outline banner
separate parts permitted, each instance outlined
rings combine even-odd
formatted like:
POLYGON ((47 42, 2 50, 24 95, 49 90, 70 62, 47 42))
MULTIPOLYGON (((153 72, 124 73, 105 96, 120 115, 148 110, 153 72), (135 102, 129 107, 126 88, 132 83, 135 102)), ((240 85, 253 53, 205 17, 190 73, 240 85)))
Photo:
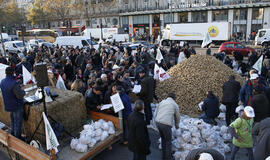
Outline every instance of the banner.
POLYGON ((156 64, 155 63, 154 72, 154 79, 158 80, 163 81, 170 78, 170 75, 161 67, 160 67, 156 64))
POLYGON ((60 74, 59 76, 56 84, 56 88, 59 89, 67 90, 63 79, 62 78, 60 74))
POLYGON ((253 66, 252 68, 256 69, 257 70, 259 74, 261 74, 263 62, 263 55, 261 55, 259 59, 257 61, 253 66))
POLYGON ((158 63, 162 63, 161 62, 163 58, 162 54, 159 48, 157 50, 156 61, 157 59, 158 63))
POLYGON ((43 111, 42 115, 43 113, 43 117, 45 128, 46 138, 46 142, 47 150, 49 150, 54 149, 56 154, 58 151, 57 147, 59 146, 59 143, 51 126, 47 118, 47 117, 43 111))
POLYGON ((32 81, 34 83, 36 83, 35 79, 31 74, 24 66, 23 64, 22 66, 23 80, 23 84, 25 85, 32 81))
POLYGON ((205 35, 205 36, 202 43, 201 48, 204 48, 205 47, 213 41, 210 39, 210 35, 208 31, 205 35))

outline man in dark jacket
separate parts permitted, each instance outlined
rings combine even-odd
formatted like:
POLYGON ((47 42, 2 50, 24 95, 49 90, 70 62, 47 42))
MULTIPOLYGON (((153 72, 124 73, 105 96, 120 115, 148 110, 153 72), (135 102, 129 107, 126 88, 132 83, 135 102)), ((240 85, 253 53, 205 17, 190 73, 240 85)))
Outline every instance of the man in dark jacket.
POLYGON ((130 97, 126 94, 122 86, 117 86, 117 89, 116 90, 119 94, 122 102, 124 106, 123 115, 123 144, 127 144, 128 134, 128 129, 127 120, 129 115, 131 114, 132 110, 130 97))
POLYGON ((149 125, 151 120, 152 120, 152 114, 151 103, 153 102, 154 90, 154 85, 155 83, 153 78, 147 75, 145 70, 141 70, 139 74, 141 79, 141 89, 140 93, 138 93, 139 98, 144 101, 145 108, 144 109, 145 114, 146 118, 146 122, 148 126, 149 125))
POLYGON ((10 116, 11 124, 10 123, 11 129, 11 134, 16 137, 19 138, 21 138, 21 131, 23 119, 24 105, 23 98, 25 94, 25 93, 20 87, 15 80, 13 76, 14 72, 14 69, 11 67, 7 67, 5 72, 6 74, 6 78, 2 80, 0 86, 2 93, 3 99, 4 101, 5 111, 10 112, 10 116))
POLYGON ((219 108, 219 102, 218 98, 214 95, 212 91, 208 91, 207 97, 204 101, 203 105, 202 106, 202 110, 206 113, 204 114, 199 118, 203 119, 203 121, 207 123, 216 125, 218 123, 215 121, 215 117, 216 119, 220 113, 219 108))
POLYGON ((254 159, 257 160, 263 160, 270 156, 270 118, 267 118, 263 120, 259 123, 256 123, 253 128, 252 130, 252 134, 256 136, 258 136, 257 139, 257 144, 254 149, 254 159))
POLYGON ((229 81, 228 81, 224 83, 222 89, 223 87, 223 93, 222 102, 226 107, 226 122, 227 126, 229 126, 231 122, 232 118, 235 114, 235 110, 238 105, 238 98, 239 92, 241 88, 241 86, 239 82, 234 79, 236 78, 232 75, 231 77, 230 75, 229 81))
POLYGON ((102 88, 98 86, 96 88, 95 86, 85 98, 87 110, 98 111, 100 111, 102 103, 102 88))
POLYGON ((134 112, 130 114, 130 115, 128 118, 128 131, 129 129, 128 138, 128 146, 129 150, 133 152, 134 154, 133 160, 146 160, 146 155, 150 154, 150 141, 146 123, 144 120, 144 116, 143 112, 144 108, 144 104, 142 100, 138 100, 135 102, 134 111, 134 112))
POLYGON ((264 119, 270 116, 270 109, 269 102, 265 94, 264 93, 263 89, 261 87, 257 86, 254 90, 253 95, 251 101, 251 105, 254 109, 255 115, 254 122, 259 122, 264 119))

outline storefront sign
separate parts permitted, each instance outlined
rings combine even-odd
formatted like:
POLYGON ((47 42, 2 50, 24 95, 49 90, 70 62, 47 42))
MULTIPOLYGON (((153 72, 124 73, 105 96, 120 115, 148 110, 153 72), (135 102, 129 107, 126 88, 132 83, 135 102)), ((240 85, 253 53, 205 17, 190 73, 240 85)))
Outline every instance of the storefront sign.
POLYGON ((205 7, 207 4, 204 2, 200 2, 202 3, 193 3, 181 4, 180 3, 179 8, 190 8, 201 7, 205 7))

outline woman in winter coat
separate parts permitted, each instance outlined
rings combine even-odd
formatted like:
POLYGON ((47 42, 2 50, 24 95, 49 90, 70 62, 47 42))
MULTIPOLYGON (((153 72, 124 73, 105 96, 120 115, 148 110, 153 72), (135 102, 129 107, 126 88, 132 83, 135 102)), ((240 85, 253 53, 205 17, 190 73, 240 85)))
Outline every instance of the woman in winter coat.
POLYGON ((257 160, 263 160, 270 156, 270 117, 263 120, 259 123, 256 123, 252 130, 252 134, 256 136, 258 136, 257 139, 257 145, 255 146, 254 153, 254 159, 257 160))

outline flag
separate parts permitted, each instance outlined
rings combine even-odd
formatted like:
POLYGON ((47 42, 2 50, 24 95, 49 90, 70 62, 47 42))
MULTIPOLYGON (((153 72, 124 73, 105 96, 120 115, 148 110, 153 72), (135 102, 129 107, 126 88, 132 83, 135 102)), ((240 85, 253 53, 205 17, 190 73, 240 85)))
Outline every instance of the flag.
POLYGON ((210 35, 208 31, 205 35, 205 36, 202 43, 201 48, 204 48, 205 47, 213 41, 210 39, 210 35))
POLYGON ((56 88, 59 89, 67 90, 63 79, 62 78, 60 74, 58 77, 58 79, 56 84, 56 88))
POLYGON ((34 83, 36 83, 35 79, 30 73, 24 66, 23 64, 22 66, 23 80, 23 84, 25 85, 32 81, 34 83))
POLYGON ((159 48, 157 50, 156 61, 157 59, 158 63, 161 63, 161 61, 163 58, 162 54, 159 48))
POLYGON ((154 79, 158 80, 163 81, 170 78, 170 75, 161 67, 160 67, 156 64, 155 63, 154 72, 154 79))
POLYGON ((155 63, 154 70, 154 79, 158 80, 159 78, 159 66, 156 64, 155 63))
POLYGON ((257 61, 253 66, 253 68, 257 70, 260 75, 261 73, 263 61, 263 55, 261 55, 259 59, 257 61))
POLYGON ((159 67, 159 80, 162 81, 163 81, 170 78, 170 75, 161 67, 159 67))
POLYGON ((47 118, 47 117, 43 111, 42 115, 43 113, 43 118, 45 126, 46 142, 47 150, 49 150, 54 149, 57 154, 58 151, 57 146, 59 146, 59 143, 51 126, 47 118))

